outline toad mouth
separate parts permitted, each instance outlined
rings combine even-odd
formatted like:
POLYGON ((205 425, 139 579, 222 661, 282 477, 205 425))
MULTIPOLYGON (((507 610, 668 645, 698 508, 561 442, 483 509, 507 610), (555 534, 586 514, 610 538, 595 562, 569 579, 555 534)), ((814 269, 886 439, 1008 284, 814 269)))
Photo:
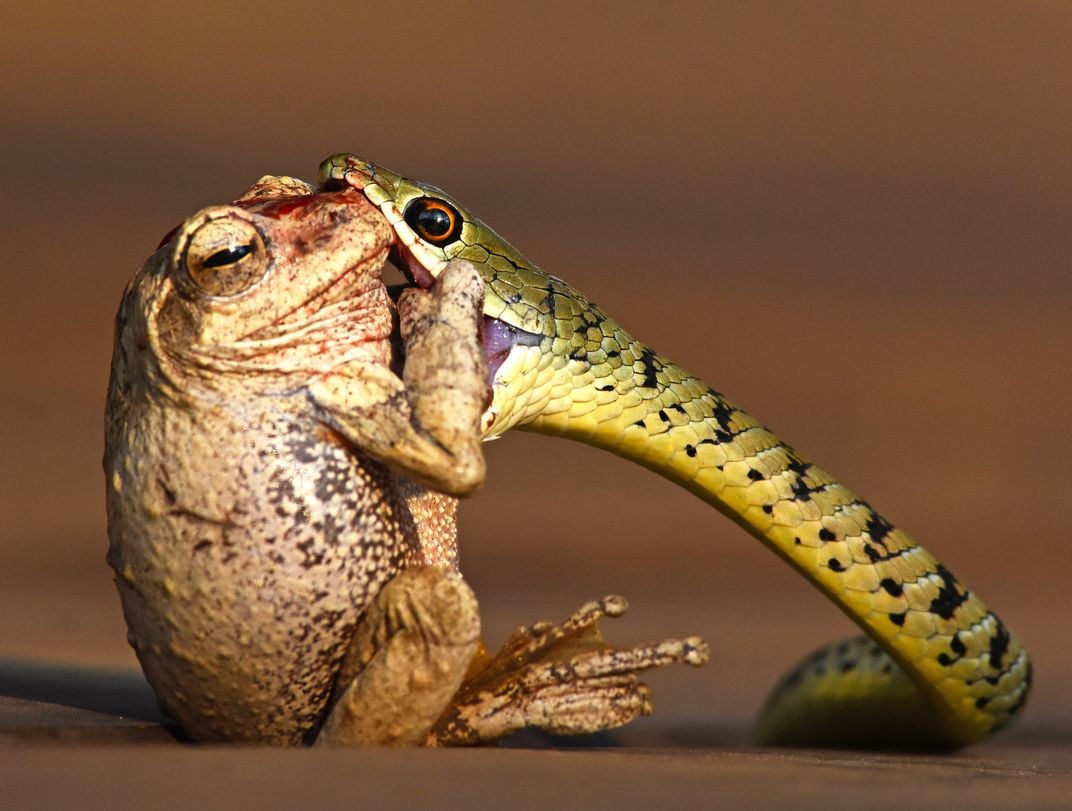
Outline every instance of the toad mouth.
POLYGON ((422 289, 428 290, 434 286, 436 279, 421 263, 414 255, 409 248, 396 239, 388 255, 388 261, 393 265, 413 284, 422 289))

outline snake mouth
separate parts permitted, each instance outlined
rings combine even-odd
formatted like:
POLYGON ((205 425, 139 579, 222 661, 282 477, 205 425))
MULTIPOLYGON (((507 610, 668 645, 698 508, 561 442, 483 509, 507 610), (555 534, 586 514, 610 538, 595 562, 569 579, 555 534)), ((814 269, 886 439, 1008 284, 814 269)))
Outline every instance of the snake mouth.
MULTIPOLYGON (((488 383, 494 388, 498 371, 516 346, 539 346, 541 336, 522 330, 494 317, 484 314, 479 329, 479 338, 489 370, 488 383)), ((397 241, 389 251, 388 262, 405 277, 407 282, 403 284, 389 285, 389 294, 395 302, 403 290, 413 287, 428 290, 434 286, 436 278, 413 254, 405 245, 397 241)))
POLYGON ((498 319, 483 315, 481 327, 481 340, 485 357, 489 367, 489 384, 494 387, 498 371, 516 346, 539 346, 542 336, 520 330, 498 319))

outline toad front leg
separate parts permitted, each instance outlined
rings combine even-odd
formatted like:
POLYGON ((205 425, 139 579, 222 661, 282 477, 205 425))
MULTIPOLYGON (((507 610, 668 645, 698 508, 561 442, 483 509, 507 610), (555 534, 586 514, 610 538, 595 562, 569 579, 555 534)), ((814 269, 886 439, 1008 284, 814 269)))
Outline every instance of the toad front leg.
POLYGON ((452 263, 431 291, 407 290, 399 301, 401 329, 407 357, 401 380, 386 367, 359 364, 342 366, 310 387, 311 396, 326 416, 326 422, 366 454, 381 461, 400 475, 443 493, 468 496, 482 484, 486 468, 480 446, 480 417, 490 397, 486 364, 479 344, 478 329, 484 290, 480 276, 468 262, 452 263))

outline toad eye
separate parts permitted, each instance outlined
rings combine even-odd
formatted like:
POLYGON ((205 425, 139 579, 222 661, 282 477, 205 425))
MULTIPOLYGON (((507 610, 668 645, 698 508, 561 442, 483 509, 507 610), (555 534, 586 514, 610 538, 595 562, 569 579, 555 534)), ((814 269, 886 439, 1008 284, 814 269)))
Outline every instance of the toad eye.
POLYGON ((202 263, 202 268, 207 269, 213 269, 235 264, 250 254, 253 250, 253 245, 247 244, 229 246, 206 258, 202 263))
POLYGON ((201 224, 189 235, 180 262, 187 275, 202 292, 214 296, 232 296, 243 292, 262 279, 268 267, 268 257, 262 237, 256 228, 247 220, 231 215, 209 220, 201 224))
POLYGON ((440 199, 432 197, 421 197, 410 202, 406 207, 404 214, 405 221, 420 238, 438 247, 443 247, 456 241, 460 238, 464 221, 457 209, 440 199))

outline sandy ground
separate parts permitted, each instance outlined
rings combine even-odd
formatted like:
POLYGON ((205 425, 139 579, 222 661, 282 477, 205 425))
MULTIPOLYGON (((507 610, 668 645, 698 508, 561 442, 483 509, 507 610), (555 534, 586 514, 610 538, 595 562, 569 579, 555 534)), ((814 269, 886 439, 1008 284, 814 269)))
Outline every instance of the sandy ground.
POLYGON ((288 750, 233 747, 200 747, 177 741, 175 730, 161 726, 149 692, 136 673, 4 664, 0 670, 0 756, 0 783, 11 808, 116 808, 232 807, 285 808, 308 806, 487 808, 700 808, 723 807, 827 809, 833 807, 903 808, 909 799, 922 808, 1067 808, 1072 791, 1072 754, 1065 743, 1067 728, 1028 728, 959 753, 934 755, 750 748, 745 742, 746 731, 704 712, 676 724, 650 719, 619 731, 575 739, 555 738, 525 732, 494 748, 442 750, 288 750))
POLYGON ((685 807, 751 797, 758 804, 894 803, 909 793, 926 806, 1038 807, 1068 796, 1072 700, 1072 634, 1068 626, 1070 410, 1072 205, 1071 11, 1067 5, 826 4, 609 4, 365 6, 336 14, 190 3, 175 13, 116 2, 92 10, 52 2, 12 11, 15 35, 0 53, 0 162, 8 191, 0 200, 0 677, 4 739, 0 784, 30 808, 68 799, 146 807, 178 800, 222 805, 245 799, 281 806, 302 800, 458 804, 480 793, 491 802, 646 806, 663 797, 685 807), (489 445, 490 482, 463 512, 463 567, 481 598, 488 637, 498 641, 517 623, 565 615, 586 598, 621 591, 634 607, 610 633, 623 642, 699 632, 715 652, 706 669, 654 675, 657 714, 598 750, 557 751, 538 738, 521 751, 362 754, 209 750, 150 745, 160 729, 136 724, 144 744, 106 745, 83 728, 113 731, 115 712, 148 714, 104 559, 101 415, 115 309, 124 283, 165 232, 201 206, 228 200, 265 172, 311 176, 321 157, 348 149, 450 190, 547 269, 578 285, 634 332, 742 404, 924 542, 1015 628, 1034 658, 1037 685, 1018 728, 953 758, 761 752, 746 749, 747 723, 785 666, 851 626, 816 593, 728 521, 652 474, 582 446, 521 434, 489 445), (100 685, 113 704, 86 704, 85 685, 100 685))
POLYGON ((904 808, 907 792, 924 808, 1067 808, 1072 792, 1072 755, 1066 743, 1067 727, 1034 725, 962 752, 938 755, 749 748, 746 729, 707 711, 676 723, 649 718, 622 730, 574 739, 522 733, 498 747, 472 750, 287 750, 232 747, 199 747, 178 741, 175 729, 163 726, 147 687, 136 673, 0 663, 0 756, 0 783, 12 808, 104 808, 245 807, 290 808, 299 803, 372 807, 650 808, 771 807, 825 808, 864 805, 877 808, 904 808))

